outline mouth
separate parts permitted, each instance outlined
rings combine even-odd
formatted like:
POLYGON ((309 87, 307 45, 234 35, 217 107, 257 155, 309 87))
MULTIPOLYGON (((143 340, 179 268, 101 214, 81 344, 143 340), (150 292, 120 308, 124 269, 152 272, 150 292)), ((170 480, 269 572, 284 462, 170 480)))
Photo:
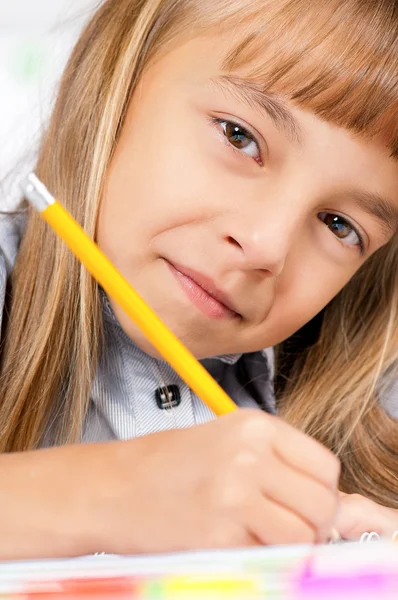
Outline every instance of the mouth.
POLYGON ((168 261, 164 259, 168 267, 187 297, 191 300, 192 304, 208 317, 216 319, 227 319, 241 317, 240 313, 235 310, 233 302, 226 293, 218 289, 214 283, 209 277, 192 270, 168 261))

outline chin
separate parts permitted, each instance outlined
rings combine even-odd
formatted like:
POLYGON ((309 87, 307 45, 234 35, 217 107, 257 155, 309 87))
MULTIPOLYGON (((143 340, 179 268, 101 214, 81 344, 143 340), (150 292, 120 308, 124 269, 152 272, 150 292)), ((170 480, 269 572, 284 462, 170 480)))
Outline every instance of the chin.
MULTIPOLYGON (((251 347, 238 349, 232 346, 229 339, 225 339, 225 333, 217 336, 217 332, 211 332, 197 324, 190 323, 188 327, 174 328, 173 332, 176 336, 193 355, 198 360, 229 354, 234 354, 252 351, 251 347), (218 344, 208 343, 212 340, 218 340, 218 344)), ((116 306, 114 311, 121 327, 130 340, 149 356, 165 360, 137 326, 116 306)))
MULTIPOLYGON (((238 353, 238 351, 229 349, 217 348, 209 348, 208 344, 204 344, 200 339, 191 339, 187 336, 182 336, 178 338, 197 360, 200 360, 226 354, 231 354, 238 353)), ((138 329, 131 331, 131 325, 128 332, 125 328, 125 332, 132 341, 142 350, 147 354, 152 357, 164 360, 166 360, 158 351, 138 329)))

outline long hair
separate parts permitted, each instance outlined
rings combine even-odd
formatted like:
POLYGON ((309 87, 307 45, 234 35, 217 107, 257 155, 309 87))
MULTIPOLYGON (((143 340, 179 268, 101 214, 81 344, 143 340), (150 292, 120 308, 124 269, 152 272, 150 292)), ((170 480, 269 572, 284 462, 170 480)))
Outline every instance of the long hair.
MULTIPOLYGON (((163 51, 194 36, 224 31, 231 38, 231 48, 223 66, 225 72, 244 71, 248 78, 268 91, 283 94, 298 106, 368 139, 387 131, 392 156, 398 156, 398 9, 395 0, 146 0, 107 0, 101 5, 81 35, 64 72, 54 110, 39 152, 37 173, 91 235, 95 237, 98 209, 108 168, 114 152, 130 100, 145 68, 163 51)), ((397 359, 398 337, 398 246, 396 238, 376 253, 326 309, 319 339, 295 360, 280 402, 281 415, 337 452, 343 463, 342 486, 348 491, 359 491, 386 504, 398 506, 396 490, 398 471, 398 426, 379 408, 380 387, 397 359)), ((7 321, 1 355, 0 399, 0 451, 19 451, 39 447, 49 425, 54 431, 54 443, 63 444, 80 440, 102 339, 101 311, 97 286, 35 213, 28 211, 27 225, 11 281, 7 321)))

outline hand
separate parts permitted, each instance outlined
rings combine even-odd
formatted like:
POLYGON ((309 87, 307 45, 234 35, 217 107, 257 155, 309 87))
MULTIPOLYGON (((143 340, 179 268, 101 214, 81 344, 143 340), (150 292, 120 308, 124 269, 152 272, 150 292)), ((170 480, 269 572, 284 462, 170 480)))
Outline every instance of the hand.
POLYGON ((86 486, 87 498, 97 551, 121 553, 152 552, 259 545, 326 541, 334 524, 338 504, 337 489, 339 466, 337 459, 321 445, 275 417, 256 411, 242 409, 209 423, 188 429, 163 432, 125 442, 114 443, 101 450, 101 469, 96 469, 97 487, 90 482, 86 486))
POLYGON ((340 509, 336 523, 336 528, 343 539, 354 540, 359 539, 364 532, 375 532, 382 536, 391 537, 398 528, 398 511, 390 508, 384 507, 358 494, 346 494, 339 491, 340 501, 340 509))

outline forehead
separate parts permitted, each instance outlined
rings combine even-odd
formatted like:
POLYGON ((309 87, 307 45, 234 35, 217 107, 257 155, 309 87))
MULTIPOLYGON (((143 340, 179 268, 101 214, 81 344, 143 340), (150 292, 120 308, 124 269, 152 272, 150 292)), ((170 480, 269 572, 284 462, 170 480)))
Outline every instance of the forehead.
MULTIPOLYGON (((178 53, 177 63, 187 71, 192 70, 192 75, 213 77, 228 76, 241 82, 240 91, 236 85, 234 90, 243 93, 252 88, 246 96, 280 96, 293 105, 317 116, 321 119, 349 131, 362 138, 382 144, 393 160, 398 160, 398 57, 391 53, 380 68, 380 56, 369 51, 361 54, 361 60, 354 64, 354 58, 361 50, 361 46, 346 46, 341 39, 344 31, 329 35, 329 43, 315 49, 311 35, 301 41, 297 31, 280 32, 280 36, 269 36, 269 28, 260 27, 261 23, 254 21, 248 26, 234 26, 233 35, 216 33, 212 29, 204 36, 194 37, 182 44, 177 42, 174 48, 178 53), (306 51, 302 51, 304 42, 306 51)), ((298 21, 297 30, 301 29, 298 21)))
MULTIPOLYGON (((296 105, 317 115, 322 119, 369 138, 383 135, 392 157, 398 157, 398 6, 395 0, 376 0, 372 2, 359 2, 355 0, 329 0, 325 2, 310 0, 229 0, 228 7, 214 0, 201 0, 203 21, 209 14, 208 35, 215 34, 216 46, 223 50, 221 69, 226 73, 237 73, 260 86, 266 91, 283 95, 296 105)), ((207 54, 208 61, 215 59, 215 55, 207 54)))

